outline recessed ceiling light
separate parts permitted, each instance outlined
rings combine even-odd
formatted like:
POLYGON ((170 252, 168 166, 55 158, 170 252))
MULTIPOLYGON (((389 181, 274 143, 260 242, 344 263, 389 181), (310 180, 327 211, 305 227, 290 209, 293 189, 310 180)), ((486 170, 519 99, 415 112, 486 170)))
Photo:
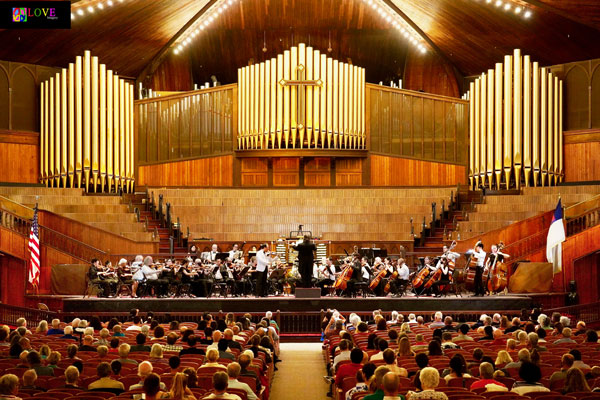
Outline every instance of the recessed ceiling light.
POLYGON ((497 0, 495 4, 496 7, 498 7, 502 6, 503 2, 501 0, 497 0))
POLYGON ((98 9, 102 10, 104 7, 105 6, 101 3, 100 3, 97 5, 98 9))
POLYGON ((107 2, 108 6, 112 6, 113 5, 113 1, 112 0, 108 0, 107 2))
POLYGON ((78 11, 77 9, 77 13, 81 16, 85 15, 84 14, 84 13, 83 9, 79 9, 78 11))
POLYGON ((174 51, 174 55, 175 53, 177 55, 179 52, 178 48, 177 50, 176 48, 174 51))
POLYGON ((532 12, 528 10, 527 10, 524 15, 525 18, 530 18, 532 14, 532 12))
POLYGON ((88 12, 92 13, 94 12, 94 8, 91 6, 90 5, 87 9, 88 12))
POLYGON ((504 10, 508 11, 509 9, 510 11, 511 5, 512 4, 507 3, 506 3, 504 7, 504 10))
POLYGON ((517 14, 521 13, 522 9, 521 7, 516 7, 515 9, 515 13, 517 14))

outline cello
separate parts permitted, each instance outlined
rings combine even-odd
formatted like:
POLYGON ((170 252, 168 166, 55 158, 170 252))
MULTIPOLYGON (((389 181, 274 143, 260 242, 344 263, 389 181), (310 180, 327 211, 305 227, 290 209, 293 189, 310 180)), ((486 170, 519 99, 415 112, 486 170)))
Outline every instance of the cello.
POLYGON ((425 279, 429 276, 430 272, 429 266, 426 263, 423 267, 416 275, 413 279, 412 282, 413 289, 417 289, 422 286, 425 282, 425 279))
POLYGON ((386 275, 387 273, 386 266, 383 264, 379 264, 382 268, 376 275, 372 280, 369 285, 369 289, 373 291, 375 290, 381 281, 386 275))
MULTIPOLYGON (((424 285, 424 289, 430 288, 435 282, 439 281, 443 273, 442 268, 443 264, 447 263, 448 261, 447 255, 456 247, 456 241, 453 241, 448 249, 440 258, 437 264, 436 269, 428 281, 424 285)), ((452 266, 452 271, 449 271, 448 274, 452 274, 454 268, 452 266)), ((442 289, 440 286, 440 292, 442 289)))
POLYGON ((347 282, 351 279, 353 272, 353 267, 350 263, 348 266, 344 268, 344 269, 336 281, 334 285, 335 290, 336 289, 345 290, 347 287, 347 282))

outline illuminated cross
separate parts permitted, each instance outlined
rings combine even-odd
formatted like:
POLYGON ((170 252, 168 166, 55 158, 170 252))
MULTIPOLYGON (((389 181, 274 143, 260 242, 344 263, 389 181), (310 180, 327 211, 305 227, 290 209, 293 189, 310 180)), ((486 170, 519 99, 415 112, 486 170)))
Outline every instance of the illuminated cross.
POLYGON ((300 132, 305 126, 305 92, 304 88, 310 86, 322 87, 323 82, 321 79, 313 80, 308 80, 304 79, 304 75, 305 69, 304 65, 300 64, 295 68, 296 74, 296 79, 281 79, 278 83, 282 86, 295 86, 299 88, 297 95, 298 96, 297 107, 298 111, 297 128, 300 132))

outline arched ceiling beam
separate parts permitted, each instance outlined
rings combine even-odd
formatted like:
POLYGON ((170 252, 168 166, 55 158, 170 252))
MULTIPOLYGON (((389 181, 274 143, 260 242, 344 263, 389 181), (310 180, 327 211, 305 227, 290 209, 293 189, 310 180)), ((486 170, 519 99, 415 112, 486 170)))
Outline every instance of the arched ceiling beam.
POLYGON ((153 75, 163 61, 171 50, 171 46, 199 19, 218 1, 216 0, 209 0, 206 5, 191 18, 158 52, 146 66, 139 75, 136 80, 136 85, 153 75))

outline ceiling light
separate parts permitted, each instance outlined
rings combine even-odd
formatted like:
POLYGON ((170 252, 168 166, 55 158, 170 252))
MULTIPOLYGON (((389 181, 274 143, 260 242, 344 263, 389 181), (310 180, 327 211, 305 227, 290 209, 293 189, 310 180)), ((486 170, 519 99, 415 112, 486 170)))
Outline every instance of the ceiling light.
POLYGON ((426 51, 426 48, 425 47, 421 47, 420 51, 423 53, 427 52, 426 51))
POLYGON ((232 0, 228 0, 228 4, 231 5, 233 5, 233 1, 232 0))
POLYGON ((176 48, 174 51, 174 55, 175 53, 177 55, 179 52, 178 48, 177 50, 176 48))
POLYGON ((113 1, 112 0, 108 0, 107 2, 108 6, 112 6, 113 5, 113 1))
POLYGON ((402 26, 401 31, 403 34, 406 32, 406 29, 403 27, 402 26))
POLYGON ((200 30, 199 32, 199 29, 196 29, 195 32, 196 35, 199 34, 200 30))
POLYGON ((503 4, 501 0, 497 0, 495 4, 496 7, 499 7, 503 4))
POLYGON ((72 12, 71 14, 71 18, 72 20, 75 19, 75 16, 72 12))
POLYGON ((83 9, 79 9, 78 11, 77 9, 77 13, 81 16, 85 15, 84 14, 84 13, 83 9))
POLYGON ((94 8, 91 6, 90 5, 87 9, 88 12, 92 13, 94 12, 94 8))
POLYGON ((225 4, 223 4, 222 8, 223 6, 223 10, 227 9, 228 6, 226 2, 225 4))
POLYGON ((105 6, 101 3, 100 3, 97 5, 98 9, 101 9, 101 11, 104 7, 105 6))
POLYGON ((528 10, 527 10, 524 15, 525 18, 530 18, 532 14, 532 12, 528 10))
POLYGON ((515 9, 515 13, 517 14, 521 13, 522 9, 521 7, 516 7, 515 9))
POLYGON ((388 15, 386 18, 386 20, 388 23, 391 22, 391 17, 388 15))
POLYGON ((487 5, 488 4, 492 3, 493 0, 486 0, 487 5))
POLYGON ((506 3, 504 7, 504 10, 508 11, 509 9, 510 11, 511 5, 512 4, 507 3, 506 3))

